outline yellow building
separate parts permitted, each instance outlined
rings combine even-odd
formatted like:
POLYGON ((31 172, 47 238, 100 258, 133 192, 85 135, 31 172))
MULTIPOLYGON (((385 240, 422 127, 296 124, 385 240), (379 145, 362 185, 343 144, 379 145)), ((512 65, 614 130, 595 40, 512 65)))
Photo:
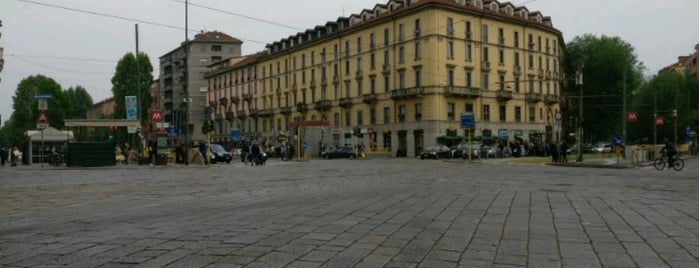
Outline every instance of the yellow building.
POLYGON ((309 153, 316 154, 319 146, 363 145, 367 148, 390 151, 392 155, 414 156, 427 146, 442 142, 462 139, 467 132, 460 130, 460 114, 471 111, 475 116, 476 124, 473 135, 498 137, 506 141, 554 138, 557 125, 555 116, 559 111, 561 64, 564 43, 561 32, 552 27, 550 18, 509 3, 477 0, 395 0, 334 21, 267 45, 267 54, 257 60, 257 92, 251 92, 257 108, 251 114, 261 135, 270 139, 289 134, 291 121, 327 121, 330 126, 305 129, 301 139, 309 144, 309 153), (352 135, 356 127, 361 129, 362 138, 352 135))

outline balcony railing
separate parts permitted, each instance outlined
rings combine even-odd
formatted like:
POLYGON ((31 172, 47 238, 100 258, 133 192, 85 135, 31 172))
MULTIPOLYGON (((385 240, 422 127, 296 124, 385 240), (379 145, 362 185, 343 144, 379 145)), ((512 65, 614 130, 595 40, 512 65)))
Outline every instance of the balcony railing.
POLYGON ((537 93, 535 93, 529 92, 531 93, 526 93, 525 98, 526 101, 532 103, 536 103, 541 101, 542 99, 542 98, 541 94, 537 93))
POLYGON ((517 65, 516 64, 513 68, 513 75, 516 76, 520 76, 522 72, 521 70, 521 66, 517 65))
POLYGON ((351 107, 353 103, 352 98, 348 97, 344 97, 346 98, 341 98, 339 101, 339 105, 342 107, 348 108, 346 107, 351 107))
POLYGON ((385 63, 382 67, 382 73, 385 74, 390 74, 391 70, 390 69, 390 65, 386 64, 385 63))
POLYGON ((261 117, 270 117, 274 115, 274 109, 261 109, 260 111, 259 109, 258 115, 261 117))
POLYGON ((330 109, 331 105, 331 101, 329 100, 323 100, 319 101, 316 101, 315 104, 314 109, 320 111, 326 111, 330 109))
POLYGON ((370 93, 368 94, 364 94, 363 98, 363 102, 369 104, 375 104, 378 100, 378 95, 374 93, 370 93))
POLYGON ((550 105, 555 104, 560 102, 559 100, 559 96, 550 94, 546 94, 545 96, 544 94, 544 100, 545 104, 550 105))
POLYGON ((340 81, 339 75, 334 75, 333 78, 333 83, 334 85, 338 85, 340 81))
POLYGON ((246 94, 243 94, 243 100, 246 101, 250 102, 252 99, 252 94, 248 93, 244 93, 246 94))
POLYGON ((497 100, 500 101, 508 101, 512 99, 513 98, 512 91, 500 90, 498 91, 497 92, 497 100))
POLYGON ((300 102, 296 104, 296 108, 297 112, 307 112, 308 110, 308 105, 306 103, 300 102))
POLYGON ((357 70, 356 73, 356 79, 362 79, 363 72, 361 71, 363 70, 357 70))
POLYGON ((284 107, 280 108, 280 113, 286 115, 292 114, 291 113, 292 110, 291 107, 287 106, 288 107, 284 107))
POLYGON ((424 89, 420 87, 416 87, 412 88, 408 88, 396 89, 391 91, 391 98, 396 99, 401 99, 406 98, 404 99, 415 98, 420 98, 424 96, 424 89))
POLYGON ((258 110, 255 108, 250 108, 249 111, 250 116, 256 118, 257 118, 259 114, 258 115, 258 110))
POLYGON ((539 69, 538 71, 538 75, 541 79, 544 75, 544 71, 543 69, 539 69))
POLYGON ((314 79, 310 81, 310 88, 316 88, 316 80, 314 79))
POLYGON ((477 98, 481 95, 480 90, 481 89, 465 87, 448 86, 446 87, 445 88, 445 96, 449 97, 470 98, 477 98))
POLYGON ((482 70, 487 72, 491 70, 490 66, 490 62, 488 61, 485 61, 481 62, 481 64, 482 70))

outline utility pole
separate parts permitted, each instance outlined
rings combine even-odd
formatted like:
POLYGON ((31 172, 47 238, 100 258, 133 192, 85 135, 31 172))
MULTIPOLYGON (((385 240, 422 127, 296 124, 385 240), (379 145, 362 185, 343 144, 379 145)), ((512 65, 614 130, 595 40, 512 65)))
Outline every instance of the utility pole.
POLYGON ((628 145, 627 138, 627 98, 626 77, 626 66, 624 66, 624 68, 622 78, 623 96, 622 94, 623 102, 622 123, 623 124, 622 131, 622 145, 624 149, 623 151, 625 155, 626 154, 626 150, 625 150, 627 143, 628 145))
MULTIPOLYGON (((189 47, 188 32, 188 0, 185 0, 185 32, 184 55, 184 74, 185 78, 184 93, 185 110, 184 114, 185 118, 184 119, 185 123, 184 125, 183 132, 185 151, 184 161, 187 166, 189 162, 189 133, 189 91, 189 85, 188 62, 189 47)), ((183 146, 182 144, 179 146, 183 146)))
MULTIPOLYGON (((137 114, 137 118, 140 126, 140 131, 137 129, 136 133, 142 133, 143 128, 141 118, 142 109, 141 104, 142 104, 141 97, 142 99, 141 92, 141 86, 140 75, 141 77, 139 60, 138 55, 139 57, 139 39, 138 24, 135 24, 135 53, 136 69, 137 73, 136 74, 137 90, 136 105, 138 113, 137 114)), ((141 143, 136 142, 135 147, 137 151, 136 152, 137 160, 140 160, 140 156, 141 150, 139 150, 143 147, 141 143)), ((138 142, 138 134, 134 137, 138 142)))

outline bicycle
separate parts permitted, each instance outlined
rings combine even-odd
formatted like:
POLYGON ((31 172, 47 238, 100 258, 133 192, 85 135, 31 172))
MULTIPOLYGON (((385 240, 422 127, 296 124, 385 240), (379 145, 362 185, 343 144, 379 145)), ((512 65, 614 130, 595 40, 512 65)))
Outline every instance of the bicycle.
MULTIPOLYGON (((655 159, 654 161, 654 165, 655 169, 660 170, 662 170, 667 167, 670 170, 668 157, 664 152, 661 157, 655 159)), ((681 171, 684 167, 684 161, 680 158, 678 156, 674 156, 674 162, 672 168, 673 169, 677 171, 681 171)))
POLYGON ((48 157, 47 162, 52 166, 61 166, 64 162, 64 156, 61 154, 56 152, 52 152, 48 157))

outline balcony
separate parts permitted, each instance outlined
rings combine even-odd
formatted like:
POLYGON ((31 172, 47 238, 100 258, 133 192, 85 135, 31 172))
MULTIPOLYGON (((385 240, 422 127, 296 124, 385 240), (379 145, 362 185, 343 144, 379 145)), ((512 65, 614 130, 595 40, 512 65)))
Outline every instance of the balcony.
POLYGON ((522 73, 521 66, 517 65, 516 64, 513 68, 513 75, 516 76, 520 76, 522 73))
POLYGON ((248 93, 244 93, 246 94, 243 94, 243 100, 249 102, 252 100, 252 94, 248 93))
POLYGON ((374 93, 370 93, 368 94, 364 94, 363 98, 363 102, 369 104, 373 104, 377 103, 378 99, 378 95, 374 93))
POLYGON ((246 117, 246 112, 242 110, 238 110, 237 113, 237 117, 242 120, 244 120, 246 117))
POLYGON ((306 103, 300 102, 296 104, 296 111, 299 112, 304 113, 308 111, 308 105, 306 103))
POLYGON ((346 98, 341 98, 339 101, 339 105, 342 107, 346 108, 351 107, 353 103, 352 98, 348 97, 344 97, 346 98))
POLYGON ((420 98, 424 96, 424 89, 420 87, 416 87, 412 88, 407 88, 392 90, 391 93, 391 98, 394 99, 405 99, 416 98, 420 98))
POLYGON ((445 87, 445 96, 447 97, 468 98, 477 98, 481 95, 479 89, 475 88, 463 87, 449 86, 445 87))
POLYGON ((316 87, 316 80, 314 79, 313 78, 310 82, 310 87, 311 89, 315 89, 316 87))
POLYGON ((261 117, 272 117, 274 114, 274 109, 262 109, 258 111, 258 115, 261 117))
POLYGON ((293 93, 294 91, 294 93, 298 91, 298 85, 295 83, 293 83, 291 89, 293 93))
POLYGON ((227 111, 225 114, 225 119, 230 122, 232 122, 234 120, 235 116, 233 112, 234 111, 227 111))
POLYGON ((240 102, 240 98, 237 96, 234 96, 230 97, 230 102, 236 104, 238 104, 240 102))
POLYGON ((548 105, 552 105, 560 102, 558 96, 550 94, 546 94, 545 96, 544 94, 544 103, 548 105))
POLYGON ((333 78, 333 82, 332 82, 336 87, 339 84, 340 80, 339 75, 334 75, 333 78))
POLYGON ((501 91, 497 91, 497 97, 496 97, 498 101, 507 101, 512 100, 513 96, 512 91, 500 90, 501 91))
POLYGON ((542 98, 541 94, 535 93, 529 92, 531 93, 526 93, 525 98, 526 101, 530 103, 536 103, 541 101, 542 99, 542 98))
POLYGON ((220 98, 219 100, 219 104, 224 107, 227 107, 229 103, 228 99, 226 98, 220 98))
POLYGON ((390 69, 390 65, 386 64, 385 63, 382 67, 382 72, 385 76, 386 75, 390 74, 391 70, 390 69))
POLYGON ((491 70, 490 63, 489 61, 483 61, 482 63, 481 61, 481 66, 483 71, 487 72, 491 70))
POLYGON ((290 115, 292 110, 291 107, 287 106, 288 107, 284 107, 280 108, 280 113, 284 115, 290 115))
POLYGON ((326 87, 328 83, 327 79, 328 81, 327 77, 322 77, 321 80, 321 85, 322 87, 326 87))
POLYGON ((546 70, 545 73, 545 78, 548 80, 552 79, 551 78, 551 72, 550 70, 546 70))
POLYGON ((323 100, 319 101, 316 101, 315 104, 314 109, 318 111, 326 111, 330 109, 331 105, 331 101, 329 100, 323 100))
POLYGON ((543 78, 544 76, 544 71, 543 69, 539 69, 538 72, 538 76, 539 78, 543 78))
POLYGON ((257 118, 259 114, 258 115, 258 110, 255 108, 250 108, 249 111, 249 115, 254 118, 257 118))
POLYGON ((363 73, 362 70, 357 70, 356 73, 356 77, 354 77, 358 80, 361 80, 362 78, 363 73))

